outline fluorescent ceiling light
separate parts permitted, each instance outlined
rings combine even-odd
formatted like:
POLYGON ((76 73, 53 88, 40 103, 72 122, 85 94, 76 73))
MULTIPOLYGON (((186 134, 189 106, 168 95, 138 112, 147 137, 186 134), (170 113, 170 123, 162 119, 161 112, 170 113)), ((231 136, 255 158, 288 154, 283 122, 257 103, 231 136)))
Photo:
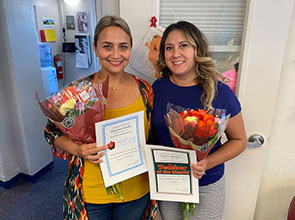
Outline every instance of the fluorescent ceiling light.
POLYGON ((65 3, 70 6, 76 6, 79 2, 81 0, 64 0, 65 3))

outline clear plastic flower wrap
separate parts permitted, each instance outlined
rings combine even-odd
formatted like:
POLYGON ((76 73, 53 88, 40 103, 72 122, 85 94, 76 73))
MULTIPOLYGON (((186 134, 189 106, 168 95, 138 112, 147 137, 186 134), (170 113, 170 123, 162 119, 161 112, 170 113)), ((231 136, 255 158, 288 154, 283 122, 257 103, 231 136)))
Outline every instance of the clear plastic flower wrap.
MULTIPOLYGON (((109 78, 103 81, 99 81, 98 83, 93 83, 93 80, 89 77, 84 77, 73 81, 61 89, 57 93, 50 96, 41 102, 36 92, 36 98, 43 113, 49 120, 59 128, 62 133, 70 138, 75 143, 79 144, 96 143, 95 127, 95 123, 104 120, 104 113, 107 100, 108 82, 109 78)), ((112 186, 106 188, 107 194, 117 194, 123 202, 124 200, 118 189, 122 187, 121 182, 112 186)))
POLYGON ((208 111, 200 109, 195 110, 191 109, 186 109, 182 107, 175 105, 171 103, 168 103, 167 108, 167 112, 164 117, 166 122, 174 145, 178 148, 188 149, 195 150, 197 155, 197 160, 199 161, 205 158, 208 154, 214 145, 219 139, 224 131, 226 127, 227 122, 231 114, 225 115, 226 111, 223 109, 212 109, 208 111))
MULTIPOLYGON (((197 161, 204 159, 208 154, 215 144, 219 139, 224 131, 226 127, 227 122, 231 114, 226 115, 226 111, 223 109, 212 109, 208 111, 200 109, 195 110, 191 109, 186 109, 182 107, 169 103, 167 105, 167 112, 164 117, 168 127, 173 144, 178 148, 188 149, 196 151, 197 161)), ((181 202, 181 210, 183 214, 185 211, 185 220, 189 219, 188 218, 188 213, 194 215, 196 208, 196 203, 189 203, 181 202)))
POLYGON ((108 83, 108 79, 102 82, 93 83, 91 78, 85 77, 73 81, 69 84, 58 91, 57 93, 50 96, 41 102, 36 92, 36 97, 42 111, 45 116, 60 129, 62 133, 66 135, 74 142, 78 144, 93 143, 95 142, 95 123, 103 120, 104 116, 104 111, 107 99, 108 83))

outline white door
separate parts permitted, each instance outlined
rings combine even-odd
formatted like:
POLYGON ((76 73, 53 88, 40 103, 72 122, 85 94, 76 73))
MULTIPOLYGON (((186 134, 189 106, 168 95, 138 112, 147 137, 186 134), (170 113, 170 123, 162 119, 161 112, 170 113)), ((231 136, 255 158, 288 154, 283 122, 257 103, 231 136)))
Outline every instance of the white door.
POLYGON ((245 124, 248 137, 253 134, 257 133, 263 135, 265 141, 262 147, 255 148, 249 147, 238 157, 226 163, 226 197, 225 212, 223 218, 225 220, 253 220, 254 216, 257 197, 259 190, 260 181, 263 170, 266 152, 268 145, 277 96, 279 82, 291 19, 292 11, 294 7, 294 0, 283 1, 279 0, 249 0, 248 5, 248 16, 244 32, 244 41, 240 71, 240 75, 238 93, 238 97, 242 105, 245 124))

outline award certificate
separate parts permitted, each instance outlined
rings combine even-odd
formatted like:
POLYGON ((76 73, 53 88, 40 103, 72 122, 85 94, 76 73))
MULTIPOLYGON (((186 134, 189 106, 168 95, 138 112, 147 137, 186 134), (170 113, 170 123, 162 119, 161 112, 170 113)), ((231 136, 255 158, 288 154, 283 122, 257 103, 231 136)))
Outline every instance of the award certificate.
POLYGON ((105 154, 102 158, 103 162, 100 165, 105 187, 107 187, 122 181, 143 173, 147 171, 144 153, 145 138, 144 125, 144 112, 140 111, 135 113, 112 119, 99 122, 95 124, 96 132, 96 140, 97 146, 111 144, 110 149, 105 150, 105 154))
POLYGON ((197 163, 195 151, 176 148, 152 145, 146 145, 145 148, 149 177, 151 199, 159 200, 183 202, 198 203, 199 201, 198 179, 193 176, 191 171, 190 164, 193 163, 197 163))

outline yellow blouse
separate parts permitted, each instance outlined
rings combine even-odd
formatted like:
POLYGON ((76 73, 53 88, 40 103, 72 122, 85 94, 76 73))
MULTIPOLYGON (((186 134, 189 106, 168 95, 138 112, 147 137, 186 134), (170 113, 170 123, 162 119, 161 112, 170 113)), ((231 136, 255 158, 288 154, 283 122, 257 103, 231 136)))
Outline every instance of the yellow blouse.
MULTIPOLYGON (((85 202, 90 203, 99 204, 114 203, 118 203, 122 202, 118 195, 108 195, 105 188, 99 165, 91 163, 87 160, 84 160, 84 175, 82 184, 83 184, 85 202)), ((123 188, 119 189, 125 201, 131 201, 139 198, 143 196, 150 191, 149 190, 148 173, 145 173, 129 179, 122 182, 123 188)), ((145 110, 145 107, 141 95, 135 103, 125 107, 117 109, 105 109, 105 120, 110 119, 118 117, 143 110, 145 110)), ((144 116, 145 134, 146 140, 148 137, 148 123, 145 111, 144 116)))

